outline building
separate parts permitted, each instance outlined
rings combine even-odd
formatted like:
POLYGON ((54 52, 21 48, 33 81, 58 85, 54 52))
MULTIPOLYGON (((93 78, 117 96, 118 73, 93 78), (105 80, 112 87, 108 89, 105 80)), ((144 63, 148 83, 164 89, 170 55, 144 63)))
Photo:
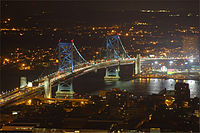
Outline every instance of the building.
POLYGON ((175 88, 175 100, 178 101, 186 101, 190 100, 190 93, 189 84, 185 83, 176 83, 175 88))
POLYGON ((110 106, 111 106, 117 107, 124 106, 122 107, 127 106, 130 94, 128 94, 130 93, 126 91, 122 91, 118 88, 113 88, 111 92, 107 92, 106 95, 106 100, 110 106))

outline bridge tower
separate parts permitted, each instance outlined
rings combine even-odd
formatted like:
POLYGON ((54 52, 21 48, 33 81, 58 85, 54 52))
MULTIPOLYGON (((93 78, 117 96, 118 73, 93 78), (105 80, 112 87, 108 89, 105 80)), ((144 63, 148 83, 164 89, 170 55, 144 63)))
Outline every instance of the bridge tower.
MULTIPOLYGON (((107 40, 106 41, 106 54, 107 60, 114 60, 112 59, 116 60, 117 59, 118 61, 120 58, 129 57, 124 48, 124 46, 123 46, 121 41, 118 35, 114 35, 112 36, 108 36, 107 40), (123 50, 119 49, 122 47, 123 50)), ((104 78, 106 80, 119 80, 120 78, 119 74, 120 68, 119 66, 120 66, 120 60, 118 66, 108 67, 106 69, 106 74, 104 78)))
POLYGON ((21 77, 20 80, 20 89, 22 89, 23 91, 24 87, 26 87, 27 83, 27 78, 25 77, 21 77))
MULTIPOLYGON (((59 42, 59 72, 60 74, 69 73, 73 73, 73 42, 69 43, 63 43, 59 42)), ((72 82, 72 78, 71 80, 60 82, 59 81, 58 88, 56 93, 56 97, 59 98, 73 98, 74 90, 73 92, 72 82)))
MULTIPOLYGON (((59 42, 59 74, 73 74, 73 71, 75 67, 79 67, 79 66, 82 60, 84 63, 87 62, 82 56, 79 52, 74 43, 72 39, 71 43, 63 43, 59 42)), ((59 98, 73 98, 74 91, 73 90, 73 79, 72 77, 68 77, 68 79, 63 81, 60 81, 58 85, 58 88, 56 93, 56 97, 59 98)))
POLYGON ((138 53, 135 61, 134 74, 135 75, 136 75, 141 73, 141 55, 139 54, 138 53))

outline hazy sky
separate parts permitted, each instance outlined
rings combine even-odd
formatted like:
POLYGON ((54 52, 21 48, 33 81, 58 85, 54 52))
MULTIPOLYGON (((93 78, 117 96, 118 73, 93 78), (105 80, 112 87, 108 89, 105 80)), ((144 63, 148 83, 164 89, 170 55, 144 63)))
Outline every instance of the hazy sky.
POLYGON ((10 0, 6 1, 2 0, 1 3, 1 18, 5 18, 9 17, 14 18, 16 23, 23 23, 24 19, 30 16, 47 23, 50 22, 62 22, 66 24, 69 23, 90 23, 95 20, 99 21, 106 22, 105 20, 115 21, 123 18, 128 19, 135 15, 129 12, 141 9, 158 9, 183 10, 181 11, 188 10, 196 10, 198 13, 199 7, 199 0, 127 0, 116 0, 118 1, 110 0, 100 0, 102 1, 96 0, 91 1, 86 0, 82 0, 76 1, 78 0, 71 1, 67 0, 59 1, 47 0, 37 1, 39 0, 33 1, 27 0, 22 1, 10 0), (41 17, 41 14, 44 10, 47 13, 45 17, 41 17))
POLYGON ((76 0, 72 2, 67 0, 63 1, 59 1, 55 2, 56 1, 51 0, 33 1, 28 0, 28 2, 24 0, 25 1, 16 1, 12 0, 8 1, 1 0, 1 5, 2 15, 13 15, 11 14, 20 15, 25 15, 31 13, 36 13, 42 10, 47 10, 51 12, 58 12, 58 13, 62 12, 65 14, 71 13, 73 11, 79 12, 86 11, 93 11, 95 12, 90 12, 91 14, 96 12, 94 11, 119 11, 121 10, 130 11, 143 8, 169 8, 173 9, 180 8, 194 9, 198 10, 199 8, 199 0, 133 0, 125 1, 120 0, 116 1, 112 0, 104 1, 94 1, 96 0, 90 1, 82 0, 76 1, 76 0))

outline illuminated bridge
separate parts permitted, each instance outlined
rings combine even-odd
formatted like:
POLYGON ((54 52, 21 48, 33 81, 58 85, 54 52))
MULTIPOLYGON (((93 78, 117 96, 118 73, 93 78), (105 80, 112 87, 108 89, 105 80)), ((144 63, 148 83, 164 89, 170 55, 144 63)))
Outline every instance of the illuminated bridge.
POLYGON ((21 83, 20 88, 16 88, 16 89, 8 93, 0 95, 0 107, 6 106, 18 103, 29 99, 37 95, 42 95, 44 92, 44 98, 48 99, 52 99, 52 90, 51 90, 53 86, 57 86, 56 97, 62 99, 64 98, 73 99, 74 90, 73 90, 72 79, 85 74, 92 71, 96 71, 102 68, 106 68, 106 71, 104 79, 107 80, 119 80, 120 76, 119 77, 120 65, 135 64, 133 76, 141 73, 141 61, 152 60, 171 60, 186 59, 184 58, 143 58, 138 54, 136 58, 130 58, 125 49, 118 35, 114 36, 109 36, 106 41, 106 58, 101 60, 87 62, 82 56, 79 52, 72 40, 71 43, 67 43, 59 42, 58 47, 59 45, 59 69, 55 72, 41 78, 32 81, 33 86, 29 87, 26 83, 25 79, 21 79, 21 83))

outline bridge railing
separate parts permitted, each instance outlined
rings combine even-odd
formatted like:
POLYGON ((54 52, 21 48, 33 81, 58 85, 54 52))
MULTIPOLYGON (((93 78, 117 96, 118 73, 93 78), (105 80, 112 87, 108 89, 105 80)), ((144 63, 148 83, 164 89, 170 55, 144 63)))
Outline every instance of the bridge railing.
MULTIPOLYGON (((73 72, 78 72, 85 69, 91 68, 93 68, 87 71, 90 71, 94 69, 97 69, 111 66, 116 65, 125 63, 123 64, 126 64, 133 63, 135 59, 136 58, 128 58, 124 59, 120 58, 122 59, 105 60, 101 60, 101 62, 97 61, 95 63, 95 61, 91 63, 92 62, 83 63, 78 65, 73 68, 75 68, 73 72)), ((33 81, 34 82, 40 82, 40 84, 38 84, 38 86, 32 88, 38 89, 37 88, 43 87, 44 84, 43 83, 44 79, 49 77, 50 78, 55 79, 51 81, 53 82, 59 80, 65 77, 70 75, 71 74, 73 73, 68 73, 66 70, 63 74, 58 71, 57 71, 53 73, 43 77, 43 78, 38 79, 33 81)), ((13 92, 17 90, 14 90, 9 93, 7 94, 2 94, 0 97, 1 100, 5 99, 8 95, 12 95, 13 92)), ((151 60, 156 60, 159 58, 151 58, 151 60)), ((186 59, 184 58, 172 58, 175 59, 186 59)), ((143 58, 144 60, 148 60, 150 58, 143 58)), ((165 59, 169 60, 171 58, 163 58, 161 59, 165 59)), ((21 95, 23 95, 22 92, 21 95)))

